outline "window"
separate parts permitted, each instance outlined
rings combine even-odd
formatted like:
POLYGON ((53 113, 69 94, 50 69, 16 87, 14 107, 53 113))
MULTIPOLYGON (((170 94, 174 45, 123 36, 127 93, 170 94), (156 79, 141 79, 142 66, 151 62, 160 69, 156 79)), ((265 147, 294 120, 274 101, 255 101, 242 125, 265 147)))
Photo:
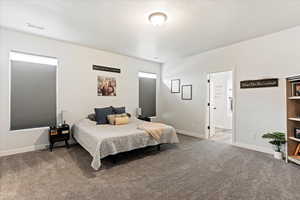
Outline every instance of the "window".
POLYGON ((141 78, 145 78, 156 79, 157 77, 157 75, 152 73, 139 72, 139 77, 141 78))
POLYGON ((15 130, 45 127, 56 125, 56 72, 58 63, 57 59, 48 57, 34 55, 12 51, 10 52, 11 76, 10 117, 10 129, 15 130))
POLYGON ((139 72, 139 107, 141 108, 141 112, 142 116, 149 117, 156 116, 156 81, 157 75, 152 73, 139 72))

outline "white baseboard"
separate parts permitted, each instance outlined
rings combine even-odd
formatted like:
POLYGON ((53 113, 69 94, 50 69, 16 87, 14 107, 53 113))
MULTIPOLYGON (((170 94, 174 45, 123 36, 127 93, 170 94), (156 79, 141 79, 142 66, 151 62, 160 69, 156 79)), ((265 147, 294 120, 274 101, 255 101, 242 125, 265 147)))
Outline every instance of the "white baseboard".
POLYGON ((16 154, 23 153, 27 152, 40 150, 45 149, 46 149, 47 146, 49 146, 49 144, 39 144, 41 145, 36 145, 24 147, 15 149, 0 151, 0 157, 5 156, 16 154))
MULTIPOLYGON (((22 153, 33 151, 42 150, 48 148, 49 144, 42 144, 38 145, 34 145, 20 148, 2 151, 0 151, 0 157, 5 156, 22 153)), ((241 143, 235 143, 231 145, 243 148, 261 152, 271 154, 273 154, 273 150, 268 148, 258 146, 254 145, 247 144, 241 143)), ((199 135, 199 133, 191 132, 183 130, 176 129, 176 132, 180 134, 181 134, 198 138, 202 139, 206 139, 205 138, 203 135, 199 135)), ((71 144, 75 143, 71 141, 70 144, 71 144)))
MULTIPOLYGON (((28 152, 41 150, 48 149, 49 147, 49 143, 47 144, 42 144, 29 146, 20 148, 12 149, 8 150, 0 151, 0 157, 12 155, 22 153, 28 152)), ((69 145, 71 145, 75 143, 72 139, 70 140, 69 141, 69 145)), ((62 141, 61 143, 63 143, 62 141)))
POLYGON ((270 154, 273 154, 274 151, 271 149, 264 147, 262 147, 254 145, 247 144, 241 143, 236 143, 232 144, 232 145, 243 148, 256 151, 270 154))
POLYGON ((176 132, 180 134, 194 137, 202 139, 206 138, 204 136, 199 134, 200 133, 191 132, 184 130, 182 130, 176 129, 176 132))
MULTIPOLYGON (((261 147, 259 146, 253 145, 242 143, 236 143, 232 144, 232 145, 243 148, 256 151, 270 154, 273 154, 273 150, 265 147, 261 147)), ((200 133, 188 132, 190 131, 176 129, 176 131, 177 133, 198 138, 202 139, 206 139, 205 136, 198 134, 200 133)))

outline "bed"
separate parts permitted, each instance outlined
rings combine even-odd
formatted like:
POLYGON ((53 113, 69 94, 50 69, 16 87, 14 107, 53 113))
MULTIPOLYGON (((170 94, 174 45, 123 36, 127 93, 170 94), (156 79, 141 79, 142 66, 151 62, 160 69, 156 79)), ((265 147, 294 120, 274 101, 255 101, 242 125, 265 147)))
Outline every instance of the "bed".
POLYGON ((152 146, 167 143, 179 143, 177 135, 174 128, 170 126, 166 125, 161 136, 159 140, 155 139, 145 131, 137 128, 141 123, 151 123, 149 122, 141 121, 134 117, 132 117, 129 123, 125 125, 111 125, 107 124, 103 125, 96 125, 96 122, 92 121, 88 119, 83 119, 74 124, 73 129, 73 136, 76 141, 85 149, 89 152, 93 159, 91 165, 94 170, 99 170, 101 166, 101 159, 109 155, 114 155, 119 153, 128 151, 149 146, 152 146))

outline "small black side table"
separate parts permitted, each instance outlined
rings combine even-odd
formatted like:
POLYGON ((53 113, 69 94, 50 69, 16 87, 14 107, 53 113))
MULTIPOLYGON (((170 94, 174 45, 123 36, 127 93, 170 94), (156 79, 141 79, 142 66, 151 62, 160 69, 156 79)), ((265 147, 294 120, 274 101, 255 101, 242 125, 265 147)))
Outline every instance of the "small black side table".
POLYGON ((50 145, 49 148, 51 153, 54 145, 54 143, 58 142, 65 141, 65 144, 68 149, 69 147, 68 141, 70 138, 70 128, 68 124, 64 124, 60 127, 50 127, 49 132, 49 141, 50 145))
POLYGON ((150 121, 152 120, 148 117, 144 116, 139 115, 141 116, 138 116, 138 119, 145 121, 151 122, 150 121))

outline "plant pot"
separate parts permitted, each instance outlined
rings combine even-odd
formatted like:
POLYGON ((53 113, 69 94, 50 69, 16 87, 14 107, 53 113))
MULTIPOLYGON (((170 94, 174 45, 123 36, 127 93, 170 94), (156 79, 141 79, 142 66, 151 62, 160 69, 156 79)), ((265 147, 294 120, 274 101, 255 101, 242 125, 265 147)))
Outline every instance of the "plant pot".
POLYGON ((282 160, 283 159, 282 152, 274 151, 274 158, 277 159, 282 160))

